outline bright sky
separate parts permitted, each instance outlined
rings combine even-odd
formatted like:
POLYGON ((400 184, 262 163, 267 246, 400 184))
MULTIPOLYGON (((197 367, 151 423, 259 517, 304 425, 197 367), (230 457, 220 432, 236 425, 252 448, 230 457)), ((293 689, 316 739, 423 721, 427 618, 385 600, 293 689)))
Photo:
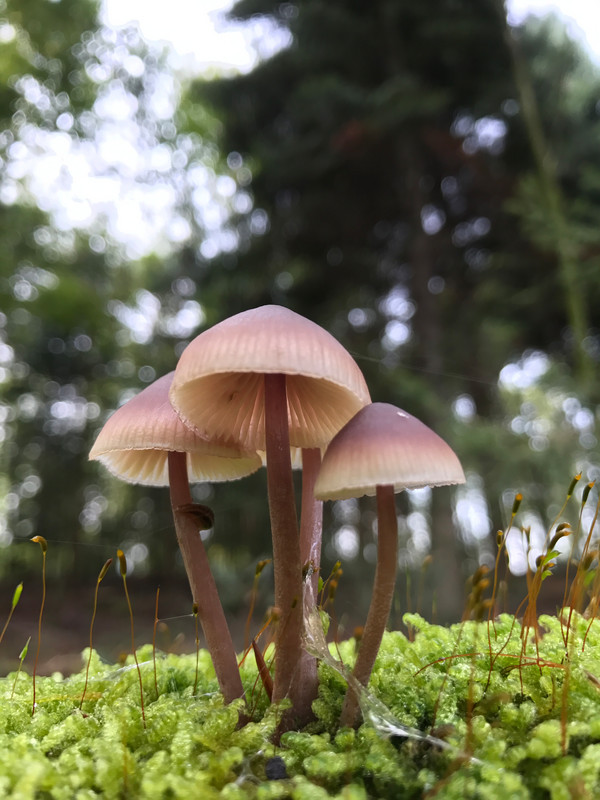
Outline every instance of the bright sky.
POLYGON ((145 0, 103 0, 103 20, 112 27, 119 27, 136 20, 145 39, 149 41, 168 41, 174 48, 178 66, 199 71, 214 68, 222 70, 238 69, 245 72, 257 62, 257 50, 260 56, 265 57, 286 42, 263 21, 256 20, 244 25, 235 25, 225 20, 225 11, 232 6, 231 0, 169 0, 167 14, 163 4, 145 0))
POLYGON ((588 48, 595 60, 600 62, 600 2, 596 0, 508 0, 509 18, 511 22, 518 23, 529 13, 544 15, 554 11, 563 17, 572 38, 579 40, 588 48))
MULTIPOLYGON (((137 20, 146 39, 153 41, 168 41, 172 43, 184 66, 191 67, 193 63, 200 69, 211 66, 249 69, 255 61, 252 44, 261 48, 272 46, 266 42, 264 26, 256 22, 244 30, 239 26, 232 26, 224 20, 224 11, 232 5, 231 0, 169 0, 167 15, 163 5, 147 0, 104 0, 104 20, 113 26, 121 26, 133 20, 137 20)), ((553 9, 565 18, 572 36, 585 42, 600 61, 600 0, 507 0, 511 21, 518 22, 529 13, 544 14, 553 9)))
MULTIPOLYGON (((166 253, 189 235, 189 223, 176 212, 176 192, 167 179, 174 155, 168 147, 144 144, 135 116, 135 101, 115 82, 104 88, 95 106, 99 124, 94 141, 77 142, 68 134, 73 121, 69 114, 60 115, 58 132, 45 132, 30 125, 11 149, 11 160, 0 188, 0 200, 5 203, 15 202, 23 185, 53 217, 55 225, 66 237, 73 228, 91 230, 90 246, 100 251, 107 245, 102 236, 104 224, 111 238, 126 245, 128 258, 136 259, 150 250, 166 253), (165 176, 164 180, 145 181, 148 172, 165 176)), ((172 66, 188 72, 250 70, 259 57, 266 57, 286 43, 283 33, 257 19, 246 25, 232 25, 223 17, 232 0, 169 0, 167 14, 164 5, 153 0, 104 0, 103 21, 113 28, 137 21, 146 40, 168 42, 173 48, 172 66)), ((252 205, 248 192, 231 193, 232 180, 217 176, 208 166, 187 171, 194 206, 207 235, 202 245, 206 258, 237 246, 225 229, 229 203, 252 205)), ((511 21, 519 22, 529 9, 542 13, 550 8, 568 8, 572 36, 590 41, 600 63, 600 0, 510 0, 511 21)), ((147 101, 158 124, 168 124, 176 102, 177 81, 165 71, 154 83, 152 97, 147 101)), ((35 80, 25 90, 25 97, 32 103, 43 100, 35 80)), ((144 70, 140 59, 127 59, 123 66, 128 72, 144 70)))

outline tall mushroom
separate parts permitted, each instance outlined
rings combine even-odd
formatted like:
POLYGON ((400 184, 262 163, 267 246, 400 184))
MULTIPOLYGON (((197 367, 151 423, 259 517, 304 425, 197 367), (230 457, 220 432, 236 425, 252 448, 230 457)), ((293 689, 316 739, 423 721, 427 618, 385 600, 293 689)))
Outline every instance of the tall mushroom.
MULTIPOLYGON (((225 320, 197 336, 183 352, 177 367, 170 394, 171 402, 181 416, 207 434, 238 442, 249 450, 266 450, 268 491, 273 544, 275 602, 281 613, 276 635, 274 701, 289 695, 296 719, 305 719, 310 712, 310 695, 304 694, 297 668, 301 658, 302 610, 302 567, 290 459, 290 446, 308 449, 324 447, 334 435, 370 398, 362 373, 350 355, 334 337, 313 322, 285 308, 271 305, 252 309, 225 320)), ((319 465, 312 459, 313 470, 319 465)))
MULTIPOLYGON (((316 497, 322 500, 335 500, 376 494, 378 527, 377 546, 377 564, 371 601, 353 673, 356 679, 366 687, 385 630, 393 598, 397 567, 397 544, 398 532, 394 493, 407 489, 463 483, 465 479, 459 460, 447 443, 418 419, 390 404, 375 402, 359 411, 331 441, 324 456, 315 489, 316 497)), ((350 725, 354 723, 357 713, 358 698, 349 689, 342 709, 341 724, 350 725)))
POLYGON ((155 486, 169 485, 177 537, 191 589, 222 693, 226 702, 242 696, 243 690, 232 640, 199 530, 212 526, 211 510, 193 505, 189 486, 188 473, 192 481, 220 481, 243 477, 257 470, 261 464, 259 456, 233 444, 206 440, 194 429, 184 425, 171 406, 167 395, 174 376, 173 371, 154 382, 114 412, 104 425, 89 455, 90 460, 99 460, 116 476, 129 482, 155 486))

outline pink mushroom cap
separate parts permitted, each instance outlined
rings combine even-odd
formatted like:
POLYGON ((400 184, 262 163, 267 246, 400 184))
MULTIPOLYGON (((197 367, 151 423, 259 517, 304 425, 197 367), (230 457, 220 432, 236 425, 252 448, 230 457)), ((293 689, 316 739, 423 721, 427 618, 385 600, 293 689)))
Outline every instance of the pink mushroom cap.
POLYGON ((464 473, 456 454, 442 438, 418 419, 393 405, 384 403, 373 403, 363 408, 341 429, 328 446, 315 487, 315 496, 321 500, 336 500, 375 494, 377 486, 392 486, 396 492, 408 489, 465 483, 464 473))
POLYGON ((169 452, 187 452, 188 472, 190 482, 212 481, 217 482, 240 478, 250 474, 260 468, 261 460, 256 452, 248 452, 238 445, 204 437, 197 430, 184 424, 171 406, 168 395, 174 371, 155 381, 115 411, 109 418, 100 432, 89 454, 90 460, 98 460, 114 475, 128 482, 156 486, 165 486, 169 484, 167 460, 169 452))
POLYGON ((171 402, 181 416, 207 435, 236 440, 249 450, 265 450, 264 374, 285 374, 288 405, 289 439, 292 447, 323 447, 356 412, 371 400, 363 375, 356 362, 337 340, 317 324, 283 307, 268 305, 243 312, 225 320, 200 334, 185 349, 178 364, 170 393, 171 402))

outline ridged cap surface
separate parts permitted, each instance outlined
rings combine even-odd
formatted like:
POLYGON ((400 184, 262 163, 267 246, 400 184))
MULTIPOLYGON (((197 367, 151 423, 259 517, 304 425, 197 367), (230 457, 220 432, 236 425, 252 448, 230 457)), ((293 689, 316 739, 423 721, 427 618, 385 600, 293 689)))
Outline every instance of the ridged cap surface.
POLYGON ((315 488, 316 498, 322 500, 336 500, 375 494, 377 485, 392 485, 397 492, 407 489, 465 483, 465 477, 457 456, 445 441, 417 418, 392 405, 384 403, 374 403, 363 408, 331 441, 324 456, 315 488))
POLYGON ((168 452, 187 452, 188 474, 190 482, 211 481, 215 482, 244 477, 261 467, 260 457, 255 453, 248 453, 238 446, 215 441, 209 441, 199 435, 198 431, 183 424, 169 402, 168 395, 174 373, 172 372, 154 382, 114 412, 104 425, 89 455, 90 460, 99 460, 114 475, 129 482, 157 486, 168 486, 168 473, 167 458, 168 452))
POLYGON ((363 375, 352 357, 336 339, 315 323, 283 307, 270 305, 246 311, 225 320, 197 336, 184 351, 177 366, 170 394, 172 404, 183 418, 208 435, 238 441, 249 450, 265 450, 264 393, 264 374, 286 373, 287 377, 288 412, 291 447, 321 447, 328 443, 335 433, 362 407, 371 401, 363 375))

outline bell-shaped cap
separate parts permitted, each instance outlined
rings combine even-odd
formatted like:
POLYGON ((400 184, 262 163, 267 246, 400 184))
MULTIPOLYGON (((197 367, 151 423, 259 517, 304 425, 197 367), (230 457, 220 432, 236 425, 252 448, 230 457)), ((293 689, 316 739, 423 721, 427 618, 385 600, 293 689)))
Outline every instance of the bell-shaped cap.
POLYGON ((338 341, 320 326, 288 309, 273 304, 246 311, 225 320, 200 334, 185 349, 177 366, 170 394, 171 402, 183 419, 208 435, 237 441, 250 450, 265 450, 264 389, 264 374, 286 373, 290 446, 295 447, 324 447, 340 428, 361 408, 371 400, 363 375, 352 357, 338 341))
POLYGON ((174 373, 172 372, 155 381, 114 412, 104 425, 89 455, 90 460, 99 460, 111 472, 118 477, 129 482, 156 486, 165 486, 169 484, 167 458, 169 452, 187 452, 188 476, 191 482, 209 481, 216 482, 240 478, 250 474, 260 468, 261 460, 257 454, 248 452, 238 446, 204 438, 195 429, 184 425, 170 404, 168 394, 174 373))
POLYGON ((373 403, 359 411, 339 432, 330 443, 324 456, 315 488, 316 498, 322 500, 336 500, 375 494, 377 486, 393 486, 396 492, 408 489, 464 483, 465 477, 457 456, 445 441, 417 418, 392 405, 384 403, 373 403))

